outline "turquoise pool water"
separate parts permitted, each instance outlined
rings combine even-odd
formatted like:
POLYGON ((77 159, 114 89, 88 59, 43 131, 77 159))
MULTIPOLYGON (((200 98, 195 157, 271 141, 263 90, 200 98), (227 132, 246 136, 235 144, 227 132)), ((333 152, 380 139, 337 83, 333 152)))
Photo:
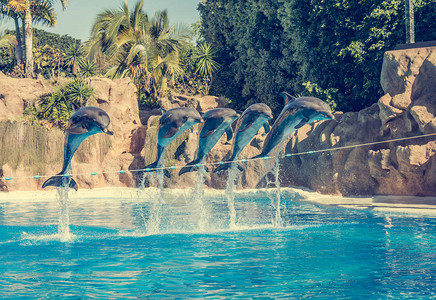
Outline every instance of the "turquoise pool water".
POLYGON ((70 234, 59 233, 59 220, 63 218, 56 199, 43 193, 22 199, 4 199, 0 201, 0 298, 26 297, 31 298, 72 299, 95 298, 103 299, 190 298, 255 298, 264 299, 287 298, 354 299, 430 299, 436 297, 436 219, 432 218, 353 210, 301 203, 289 196, 282 199, 281 210, 282 223, 279 227, 274 221, 274 195, 236 196, 235 203, 237 222, 230 229, 228 205, 224 196, 216 196, 203 199, 203 208, 187 194, 176 196, 164 195, 159 212, 159 229, 152 235, 147 230, 155 203, 150 193, 118 192, 112 196, 70 198, 68 212, 70 234), (203 215, 203 224, 197 221, 203 215))

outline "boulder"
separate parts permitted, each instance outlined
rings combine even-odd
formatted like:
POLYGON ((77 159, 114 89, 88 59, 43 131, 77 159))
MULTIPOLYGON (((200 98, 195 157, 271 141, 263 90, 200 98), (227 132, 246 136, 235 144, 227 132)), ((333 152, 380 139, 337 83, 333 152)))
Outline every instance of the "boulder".
POLYGON ((44 94, 48 93, 50 89, 46 87, 42 80, 14 78, 9 77, 3 74, 0 78, 0 121, 10 119, 17 119, 21 117, 25 108, 32 104, 44 94))
POLYGON ((377 194, 406 195, 436 195, 436 184, 434 137, 379 144, 382 140, 399 139, 431 133, 436 133, 436 47, 389 51, 385 53, 381 78, 381 82, 385 95, 374 105, 357 113, 345 113, 335 122, 322 122, 302 127, 291 138, 286 149, 295 153, 338 147, 347 147, 343 149, 318 154, 294 156, 290 159, 283 159, 282 177, 286 185, 304 186, 323 193, 350 195, 377 194), (361 147, 353 147, 353 145, 366 145, 361 147))
POLYGON ((227 103, 224 98, 220 97, 211 96, 207 95, 199 98, 197 98, 197 105, 196 109, 202 114, 208 111, 209 110, 217 108, 222 108, 227 106, 227 103))

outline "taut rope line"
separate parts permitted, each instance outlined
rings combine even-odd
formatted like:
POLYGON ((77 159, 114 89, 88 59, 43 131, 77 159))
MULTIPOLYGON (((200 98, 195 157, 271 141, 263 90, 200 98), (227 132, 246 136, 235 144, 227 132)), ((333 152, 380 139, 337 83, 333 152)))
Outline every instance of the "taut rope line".
MULTIPOLYGON (((335 147, 324 149, 293 153, 284 154, 283 156, 287 157, 312 154, 326 152, 369 146, 375 145, 409 140, 421 138, 428 137, 436 136, 436 133, 430 133, 416 136, 392 139, 383 141, 372 142, 345 146, 335 147)), ((184 166, 173 166, 154 168, 150 168, 131 170, 123 170, 108 172, 77 173, 60 175, 55 174, 51 175, 39 175, 16 177, 11 177, 7 176, 3 177, 0 177, 0 180, 4 180, 9 181, 13 179, 27 179, 31 178, 36 179, 53 177, 54 176, 67 177, 85 175, 112 174, 122 174, 128 172, 138 172, 143 171, 147 172, 167 169, 172 170, 184 167, 184 166)), ((211 165, 220 165, 230 163, 244 163, 249 161, 262 160, 267 160, 276 158, 278 156, 265 156, 267 157, 252 158, 242 159, 231 161, 221 162, 203 163, 194 165, 197 167, 211 165)))

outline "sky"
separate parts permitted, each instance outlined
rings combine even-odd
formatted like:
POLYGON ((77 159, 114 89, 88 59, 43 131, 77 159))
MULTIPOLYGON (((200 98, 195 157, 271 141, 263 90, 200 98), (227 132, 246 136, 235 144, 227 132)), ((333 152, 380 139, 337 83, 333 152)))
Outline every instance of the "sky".
MULTIPOLYGON (((67 34, 75 38, 85 41, 89 38, 91 29, 97 15, 105 9, 115 9, 120 7, 126 0, 68 0, 66 9, 63 11, 61 6, 56 3, 55 8, 57 15, 57 26, 50 28, 50 27, 38 25, 37 28, 63 35, 67 34)), ((181 23, 190 25, 200 19, 197 7, 200 0, 143 0, 144 4, 143 9, 151 18, 157 10, 167 9, 169 18, 171 24, 177 24, 181 23)), ((3 30, 7 28, 12 30, 14 27, 12 22, 1 22, 0 27, 3 30)), ((127 0, 128 5, 132 10, 137 0, 127 0)))

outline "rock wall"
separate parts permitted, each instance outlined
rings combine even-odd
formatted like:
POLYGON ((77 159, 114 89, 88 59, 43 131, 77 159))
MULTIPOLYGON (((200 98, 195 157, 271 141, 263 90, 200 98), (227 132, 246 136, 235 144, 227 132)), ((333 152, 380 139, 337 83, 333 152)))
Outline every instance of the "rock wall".
MULTIPOLYGON (((50 91, 40 80, 10 78, 3 75, 0 79, 0 96, 7 110, 2 110, 0 114, 0 175, 14 178, 10 181, 0 180, 0 189, 12 191, 17 190, 31 190, 40 189, 46 178, 34 179, 33 175, 55 175, 61 170, 63 159, 64 133, 58 129, 53 128, 49 129, 38 123, 33 124, 22 118, 23 106, 37 100, 39 96, 50 91), (27 89, 32 92, 28 94, 24 93, 27 89)), ((102 187, 107 185, 122 186, 134 186, 133 175, 129 173, 119 174, 119 170, 128 168, 140 153, 132 144, 139 141, 132 138, 140 125, 139 112, 136 97, 136 87, 129 79, 111 80, 103 78, 92 78, 88 81, 95 91, 94 98, 89 100, 87 104, 97 106, 106 110, 111 118, 110 129, 115 132, 113 136, 98 134, 90 137, 81 144, 72 161, 73 173, 80 174, 74 177, 80 188, 102 187), (91 176, 93 171, 109 173, 91 176)))
MULTIPOLYGON (((385 93, 376 104, 359 112, 346 113, 338 117, 338 122, 326 121, 303 127, 294 134, 286 147, 286 151, 294 153, 374 142, 416 136, 424 134, 436 133, 436 47, 391 51, 385 53, 381 75, 381 84, 385 93)), ((426 138, 414 139, 405 141, 339 150, 317 154, 296 156, 282 160, 283 167, 282 178, 284 185, 293 185, 304 186, 323 193, 351 195, 383 194, 398 195, 436 195, 436 136, 426 138)))
MULTIPOLYGON (((286 153, 297 153, 339 147, 350 147, 345 149, 281 158, 280 163, 280 175, 282 186, 303 186, 322 193, 352 195, 390 194, 395 195, 436 195, 436 137, 424 138, 359 147, 351 146, 436 132, 436 47, 386 52, 381 73, 381 84, 385 93, 375 105, 358 112, 336 114, 338 121, 325 121, 305 126, 294 133, 285 147, 286 153)), ((87 139, 79 148, 72 162, 73 173, 80 188, 88 188, 110 186, 135 186, 139 184, 135 171, 154 161, 156 157, 156 136, 160 114, 159 110, 139 111, 136 99, 136 88, 129 79, 110 80, 103 78, 90 78, 89 82, 95 91, 95 97, 87 103, 105 109, 111 117, 111 129, 116 133, 112 136, 97 134, 87 139), (131 170, 120 175, 119 170, 131 170), (100 173, 92 176, 91 171, 100 173)), ((49 90, 42 81, 27 79, 13 79, 0 74, 0 177, 7 176, 17 178, 10 181, 0 180, 0 190, 39 190, 45 178, 36 180, 30 177, 36 174, 55 174, 60 171, 62 164, 64 133, 56 129, 48 129, 39 124, 30 124, 22 119, 21 115, 27 105, 49 90)), ((167 165, 183 165, 193 159, 196 151, 199 125, 192 132, 186 131, 167 148, 166 157, 167 165)), ((246 169, 241 175, 238 184, 239 188, 251 188, 275 186, 271 183, 273 160, 246 162, 246 169)), ((189 97, 181 95, 173 95, 160 101, 164 109, 183 106, 193 107, 201 112, 226 105, 224 99, 210 96, 202 97, 189 97)), ((177 169, 172 171, 172 179, 165 182, 167 187, 193 187, 197 179, 195 172, 177 176, 177 169)), ((223 136, 207 158, 208 163, 218 162, 230 156, 231 146, 223 136)), ((241 154, 239 158, 250 158, 259 153, 266 135, 262 129, 241 154)), ((221 174, 207 173, 205 180, 207 186, 215 188, 225 188, 227 172, 221 174)))

